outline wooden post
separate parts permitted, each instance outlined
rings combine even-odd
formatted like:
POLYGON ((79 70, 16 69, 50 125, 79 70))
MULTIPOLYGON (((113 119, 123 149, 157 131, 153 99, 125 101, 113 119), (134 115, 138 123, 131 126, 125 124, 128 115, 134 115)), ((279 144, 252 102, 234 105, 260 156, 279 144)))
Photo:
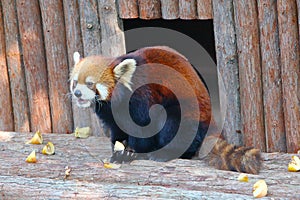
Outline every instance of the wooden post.
POLYGON ((157 19, 161 18, 161 7, 160 0, 138 0, 139 8, 139 17, 142 19, 157 19))
POLYGON ((178 19, 179 17, 179 0, 161 0, 161 6, 162 18, 165 19, 178 19))
POLYGON ((259 42, 259 33, 258 16, 256 4, 256 0, 234 0, 234 8, 237 37, 239 68, 240 87, 241 109, 245 146, 253 146, 262 150, 265 151, 265 139, 263 117, 262 81, 261 80, 261 64, 259 42))
POLYGON ((264 116, 266 140, 266 147, 267 152, 286 152, 286 142, 282 101, 281 76, 280 58, 278 26, 277 19, 276 0, 258 0, 258 8, 260 31, 260 42, 261 46, 262 66, 263 91, 264 105, 264 116))
POLYGON ((101 29, 101 47, 102 55, 112 57, 116 57, 126 53, 125 45, 125 41, 122 22, 118 17, 115 5, 115 0, 98 0, 99 14, 99 18, 101 29))
POLYGON ((297 96, 297 90, 300 75, 299 66, 299 37, 297 19, 297 6, 295 0, 277 0, 278 17, 279 29, 281 64, 282 64, 281 69, 282 84, 283 98, 283 103, 285 123, 287 152, 295 152, 300 149, 300 109, 299 107, 300 101, 297 96))
POLYGON ((62 2, 58 0, 48 1, 40 0, 41 14, 42 14, 45 45, 46 52, 48 73, 49 91, 50 101, 53 132, 60 133, 68 133, 72 132, 73 125, 72 118, 72 110, 70 102, 67 98, 67 93, 69 92, 68 77, 69 75, 67 57, 66 43, 64 22, 63 9, 62 2))
POLYGON ((138 5, 137 0, 118 0, 118 11, 120 18, 127 19, 138 18, 139 16, 138 9, 138 5))
MULTIPOLYGON (((197 0, 197 7, 198 19, 211 19, 213 18, 212 9, 212 0, 197 0)), ((230 10, 226 11, 229 12, 229 11, 230 10)))
MULTIPOLYGON (((98 18, 98 13, 97 0, 86 1, 84 0, 80 0, 79 2, 80 14, 80 20, 82 36, 84 54, 85 58, 87 56, 101 54, 101 39, 100 24, 98 18)), ((103 135, 103 131, 100 123, 96 115, 92 109, 88 109, 87 112, 91 113, 89 119, 87 119, 92 130, 93 135, 103 135)))
POLYGON ((180 19, 197 19, 197 4, 196 0, 179 0, 179 7, 180 19))
MULTIPOLYGON (((119 56, 126 53, 125 45, 125 41, 123 29, 122 22, 118 17, 117 12, 115 5, 115 0, 98 0, 99 14, 99 18, 101 29, 101 39, 102 37, 101 47, 102 55, 110 57, 114 57, 119 56)), ((103 129, 104 135, 110 135, 109 130, 107 130, 104 126, 103 129)))
POLYGON ((18 19, 19 23, 20 37, 22 45, 24 66, 25 70, 26 79, 27 87, 27 93, 29 101, 31 131, 35 131, 39 130, 43 132, 52 132, 51 127, 51 120, 49 100, 48 93, 48 82, 44 46, 42 29, 40 11, 39 4, 37 0, 28 1, 24 0, 16 1, 17 3, 18 19))
POLYGON ((10 88, 9 81, 8 70, 6 62, 5 42, 4 27, 2 13, 2 7, 0 2, 0 73, 0 107, 1 105, 0 114, 0 130, 3 131, 13 131, 14 129, 13 113, 12 106, 10 88))
MULTIPOLYGON (((63 2, 65 19, 66 29, 66 35, 68 54, 69 72, 73 69, 74 64, 73 57, 74 52, 79 52, 83 57, 83 48, 81 32, 80 24, 79 5, 78 1, 74 1, 64 0, 63 2)), ((74 128, 77 127, 83 127, 90 126, 90 117, 91 115, 90 110, 84 109, 79 108, 75 103, 72 104, 73 112, 73 116, 74 128)), ((73 97, 70 97, 70 101, 71 99, 73 97)))
POLYGON ((241 145, 243 144, 243 138, 241 132, 241 122, 240 105, 238 67, 238 61, 236 39, 235 35, 236 35, 235 29, 233 8, 233 4, 232 0, 223 1, 219 0, 213 0, 213 6, 215 41, 216 48, 217 66, 219 73, 219 88, 221 89, 223 83, 226 94, 224 98, 228 98, 226 99, 227 105, 223 105, 222 96, 223 91, 220 91, 220 95, 221 103, 220 101, 221 110, 224 110, 224 107, 227 107, 225 115, 223 133, 227 141, 232 144, 241 145))
POLYGON ((18 27, 17 20, 16 6, 14 0, 8 0, 2 1, 3 15, 4 27, 6 43, 6 53, 7 65, 9 70, 10 84, 12 98, 14 119, 15 131, 20 132, 29 132, 30 130, 28 101, 27 96, 26 84, 24 70, 22 64, 20 48, 18 27))

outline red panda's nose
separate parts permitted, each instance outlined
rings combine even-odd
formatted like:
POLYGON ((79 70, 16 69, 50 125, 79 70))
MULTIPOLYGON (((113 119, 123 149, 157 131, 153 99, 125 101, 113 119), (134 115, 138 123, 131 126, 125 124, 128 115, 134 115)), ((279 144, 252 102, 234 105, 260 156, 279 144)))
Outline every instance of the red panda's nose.
POLYGON ((75 90, 74 95, 78 98, 80 98, 82 95, 81 91, 79 90, 75 90))

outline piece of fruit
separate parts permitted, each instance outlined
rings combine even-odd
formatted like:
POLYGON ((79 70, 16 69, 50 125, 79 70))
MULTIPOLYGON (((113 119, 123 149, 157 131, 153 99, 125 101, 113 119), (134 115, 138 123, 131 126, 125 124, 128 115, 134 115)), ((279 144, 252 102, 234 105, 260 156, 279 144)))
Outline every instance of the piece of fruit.
POLYGON ((243 173, 242 173, 238 176, 238 180, 241 182, 248 182, 248 175, 243 173))
POLYGON ((42 152, 43 154, 48 155, 53 155, 55 152, 55 148, 52 142, 49 142, 43 147, 42 152))
POLYGON ((71 174, 72 168, 68 166, 66 166, 65 169, 65 173, 64 180, 66 180, 71 174))
POLYGON ((31 139, 27 142, 25 143, 28 144, 42 144, 43 142, 43 138, 41 132, 38 130, 31 139))
POLYGON ((86 127, 80 128, 77 127, 75 130, 75 137, 78 138, 86 138, 90 136, 91 132, 91 131, 90 127, 86 127))
POLYGON ((121 167, 121 164, 112 163, 106 162, 104 162, 103 166, 105 167, 103 168, 112 169, 117 169, 121 167))
POLYGON ((118 141, 116 141, 114 147, 114 151, 121 151, 125 150, 125 148, 124 144, 118 141))
POLYGON ((260 180, 256 182, 253 186, 253 195, 255 198, 259 198, 264 197, 267 195, 268 188, 266 182, 264 180, 260 180))
POLYGON ((37 161, 36 157, 36 153, 35 150, 33 150, 26 159, 26 162, 31 163, 36 163, 37 161))
POLYGON ((291 172, 295 172, 300 171, 300 160, 298 156, 292 156, 292 160, 291 161, 288 165, 288 171, 291 172))

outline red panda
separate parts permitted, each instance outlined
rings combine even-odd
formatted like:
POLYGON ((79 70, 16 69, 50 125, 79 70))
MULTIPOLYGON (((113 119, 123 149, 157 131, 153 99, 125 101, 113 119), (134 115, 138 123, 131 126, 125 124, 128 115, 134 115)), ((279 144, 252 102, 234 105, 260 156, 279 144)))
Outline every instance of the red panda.
MULTIPOLYGON (((248 147, 238 147, 228 144, 217 130, 213 119, 209 93, 201 77, 189 62, 187 58, 171 48, 163 46, 156 46, 142 48, 130 53, 114 58, 99 56, 91 56, 81 59, 79 53, 74 53, 75 66, 70 75, 70 89, 73 97, 79 107, 93 107, 98 117, 111 132, 110 138, 113 145, 117 141, 122 142, 134 153, 134 158, 149 159, 159 161, 165 161, 177 158, 191 159, 196 156, 203 142, 211 140, 216 141, 212 149, 206 158, 210 164, 219 169, 258 174, 261 165, 260 150, 248 147), (216 132, 205 137, 208 129, 216 132)), ((131 159, 125 156, 132 155, 127 153, 117 156, 113 154, 112 161, 127 161, 131 159)))

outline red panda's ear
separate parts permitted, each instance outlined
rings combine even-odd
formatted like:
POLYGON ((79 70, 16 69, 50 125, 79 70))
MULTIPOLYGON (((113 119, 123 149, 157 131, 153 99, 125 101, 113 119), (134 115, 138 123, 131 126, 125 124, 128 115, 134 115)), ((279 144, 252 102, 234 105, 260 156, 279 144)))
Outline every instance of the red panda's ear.
POLYGON ((120 63, 119 64, 115 66, 114 70, 113 70, 115 78, 120 82, 126 87, 130 90, 132 91, 131 85, 131 81, 134 71, 135 73, 136 67, 136 61, 133 59, 126 59, 120 63))
POLYGON ((80 60, 80 56, 79 52, 74 52, 73 56, 74 64, 74 65, 78 64, 80 60))

